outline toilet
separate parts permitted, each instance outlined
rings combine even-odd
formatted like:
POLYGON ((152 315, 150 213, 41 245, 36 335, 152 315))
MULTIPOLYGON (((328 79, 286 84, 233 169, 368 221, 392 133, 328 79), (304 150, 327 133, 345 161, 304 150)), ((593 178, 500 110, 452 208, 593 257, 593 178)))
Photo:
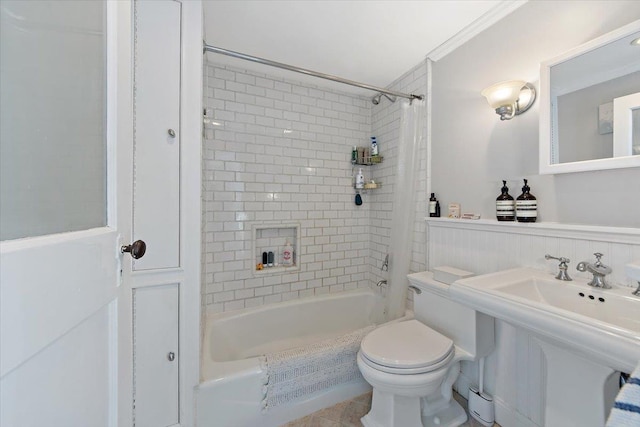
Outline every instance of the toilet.
POLYGON ((460 361, 474 361, 489 354, 494 348, 494 318, 450 300, 448 296, 448 285, 434 280, 431 271, 407 275, 411 285, 417 289, 414 295, 414 319, 387 324, 370 332, 362 341, 357 357, 357 364, 364 378, 374 388, 371 411, 361 419, 363 427, 452 427, 462 425, 467 419, 466 411, 452 398, 452 386, 460 374, 460 361))

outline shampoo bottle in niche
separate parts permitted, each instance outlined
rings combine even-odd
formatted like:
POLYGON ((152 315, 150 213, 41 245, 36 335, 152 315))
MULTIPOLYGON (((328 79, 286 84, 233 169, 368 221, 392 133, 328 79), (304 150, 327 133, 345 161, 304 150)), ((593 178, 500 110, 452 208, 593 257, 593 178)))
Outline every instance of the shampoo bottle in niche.
POLYGON ((282 260, 283 265, 288 266, 292 265, 293 263, 293 249, 291 245, 289 240, 287 238, 285 246, 283 249, 282 256, 282 260))
POLYGON ((360 167, 356 175, 355 189, 363 189, 365 180, 364 179, 363 169, 361 168, 360 167))
POLYGON ((501 189, 501 195, 497 197, 496 202, 496 216, 498 221, 515 221, 515 202, 512 196, 508 192, 508 188, 504 179, 503 182, 503 186, 501 189))
POLYGON ((537 218, 537 201, 535 197, 530 194, 530 188, 527 184, 527 179, 524 179, 524 185, 522 188, 522 194, 516 198, 516 218, 518 222, 535 222, 537 218))

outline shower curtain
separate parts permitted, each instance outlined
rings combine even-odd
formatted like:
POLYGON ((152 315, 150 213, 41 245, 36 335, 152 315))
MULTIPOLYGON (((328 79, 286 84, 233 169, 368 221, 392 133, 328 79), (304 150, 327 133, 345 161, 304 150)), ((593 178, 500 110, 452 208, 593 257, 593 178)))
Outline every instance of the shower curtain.
POLYGON ((394 319, 404 315, 408 279, 406 277, 410 269, 416 208, 416 192, 418 187, 420 150, 424 145, 424 134, 426 118, 425 101, 413 100, 413 102, 403 102, 401 106, 400 131, 399 135, 396 178, 394 183, 389 267, 390 271, 389 280, 390 285, 387 301, 387 315, 389 319, 394 319))

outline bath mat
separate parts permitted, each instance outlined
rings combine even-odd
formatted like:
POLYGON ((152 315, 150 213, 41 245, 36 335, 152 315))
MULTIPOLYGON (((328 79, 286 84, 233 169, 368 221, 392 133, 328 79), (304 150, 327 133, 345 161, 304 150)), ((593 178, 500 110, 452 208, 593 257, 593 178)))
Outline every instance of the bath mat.
POLYGON ((303 400, 316 393, 324 391, 330 388, 362 377, 357 366, 356 357, 361 341, 376 326, 372 325, 346 334, 336 338, 324 340, 305 346, 278 352, 265 354, 261 359, 265 371, 267 375, 266 383, 264 387, 263 412, 280 405, 303 400))

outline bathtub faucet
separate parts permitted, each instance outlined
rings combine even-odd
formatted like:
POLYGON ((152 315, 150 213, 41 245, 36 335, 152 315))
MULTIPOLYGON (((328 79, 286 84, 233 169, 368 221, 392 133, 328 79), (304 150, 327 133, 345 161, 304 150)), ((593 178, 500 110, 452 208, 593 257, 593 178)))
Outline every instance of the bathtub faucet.
POLYGON ((381 271, 388 271, 389 255, 388 253, 385 258, 381 267, 381 271))
POLYGON ((378 281, 376 286, 379 287, 388 285, 387 284, 387 280, 381 280, 379 281, 378 281))

